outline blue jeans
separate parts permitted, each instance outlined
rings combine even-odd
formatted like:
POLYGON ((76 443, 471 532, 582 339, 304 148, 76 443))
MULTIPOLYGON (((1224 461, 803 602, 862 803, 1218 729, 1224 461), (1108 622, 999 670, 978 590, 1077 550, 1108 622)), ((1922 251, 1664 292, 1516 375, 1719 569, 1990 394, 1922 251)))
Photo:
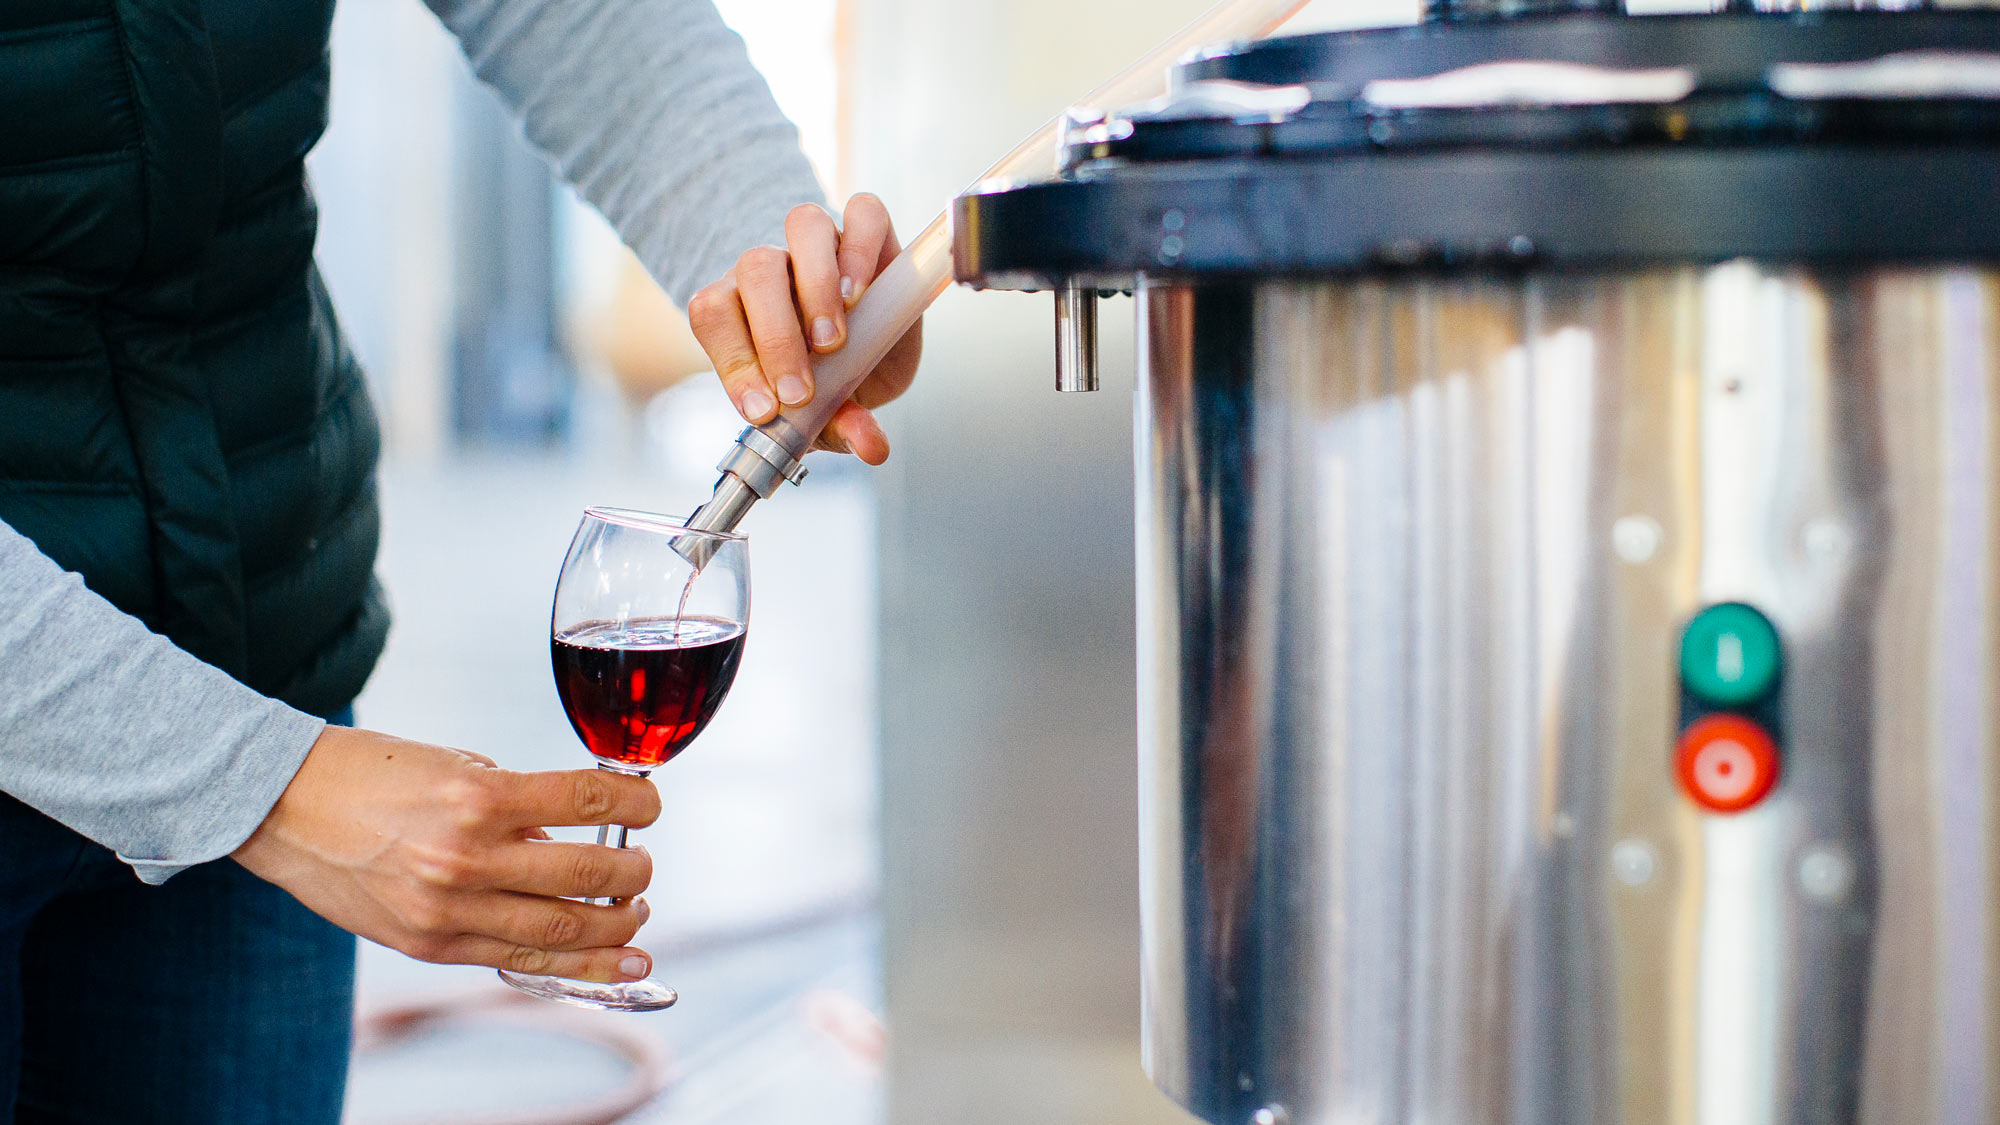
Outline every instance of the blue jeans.
POLYGON ((18 1125, 178 1123, 336 1125, 340 1115, 351 1037, 355 939, 301 906, 292 896, 226 859, 184 871, 159 888, 146 886, 109 851, 12 799, 0 794, 0 1121, 18 1125))

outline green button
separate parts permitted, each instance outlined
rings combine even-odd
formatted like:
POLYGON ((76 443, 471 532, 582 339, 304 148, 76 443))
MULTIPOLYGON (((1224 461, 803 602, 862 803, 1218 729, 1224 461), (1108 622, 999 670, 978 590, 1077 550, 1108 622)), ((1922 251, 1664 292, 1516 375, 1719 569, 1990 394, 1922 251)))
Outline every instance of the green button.
POLYGON ((1776 630, 1762 613, 1744 604, 1723 604, 1710 607, 1696 616, 1683 635, 1680 657, 1680 673, 1687 688, 1704 702, 1720 707, 1738 707, 1755 702, 1770 693, 1777 683, 1783 659, 1776 630))

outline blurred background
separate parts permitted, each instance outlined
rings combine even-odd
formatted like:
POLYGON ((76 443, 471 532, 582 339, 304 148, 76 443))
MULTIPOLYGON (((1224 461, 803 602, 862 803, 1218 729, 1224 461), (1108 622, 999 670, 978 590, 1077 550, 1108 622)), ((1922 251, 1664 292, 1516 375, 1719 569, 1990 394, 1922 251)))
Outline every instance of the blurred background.
MULTIPOLYGON (((950 291, 931 312, 923 374, 907 398, 883 413, 897 453, 882 471, 818 453, 808 485, 759 508, 750 520, 756 607, 750 645, 732 697, 697 746, 659 775, 666 814, 637 838, 657 860, 646 945, 684 1000, 661 1016, 598 1016, 515 999, 485 971, 424 965, 365 947, 349 1118, 356 1122, 1188 1122, 1139 1070, 1131 556, 1130 302, 1110 302, 1104 318, 1102 394, 1058 397, 1052 389, 1048 297, 950 291)), ((586 760, 557 704, 547 665, 548 597, 581 508, 596 502, 683 513, 706 497, 717 460, 739 427, 682 318, 598 218, 559 184, 418 0, 342 0, 335 28, 333 127, 311 161, 322 216, 319 256, 384 418, 382 573, 398 618, 385 659, 356 708, 362 725, 486 752, 512 768, 578 768, 586 760)), ((744 37, 836 201, 864 188, 881 195, 908 236, 1013 143, 1207 6, 1207 0, 965 0, 720 0, 723 15, 744 37)), ((1287 30, 1415 22, 1417 0, 1320 0, 1287 30)))

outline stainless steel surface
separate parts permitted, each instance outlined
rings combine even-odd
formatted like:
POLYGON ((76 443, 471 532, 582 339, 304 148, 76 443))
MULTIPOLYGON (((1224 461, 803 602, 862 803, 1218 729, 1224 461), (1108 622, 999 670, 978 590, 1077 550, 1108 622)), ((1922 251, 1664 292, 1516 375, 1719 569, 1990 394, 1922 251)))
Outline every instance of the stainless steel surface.
POLYGON ((1106 108, 1090 105, 1072 105, 1057 119, 1055 144, 1056 150, 1055 162, 1059 171, 1068 171, 1072 166, 1075 155, 1074 144, 1085 135, 1102 127, 1108 117, 1106 108))
POLYGON ((1714 14, 1727 11, 1731 6, 1731 0, 1626 0, 1624 7, 1625 14, 1635 16, 1681 14, 1714 14))
POLYGON ((1697 87, 1697 73, 1686 67, 1631 69, 1534 60, 1481 64, 1422 78, 1371 81, 1362 88, 1362 99, 1381 110, 1404 110, 1445 108, 1496 108, 1518 106, 1574 106, 1624 104, 1668 104, 1685 100, 1697 87))
POLYGON ((1711 268, 1499 281, 1291 282, 1143 289, 1137 447, 1144 1036, 1148 1071, 1176 1099, 1212 1121, 1592 1123, 1991 1122, 2000 1112, 2000 941, 1995 704, 2000 642, 2000 276, 1971 270, 1817 273, 1737 263, 1711 268), (1682 708, 1674 663, 1679 630, 1700 606, 1734 599, 1757 605, 1781 630, 1787 662, 1779 700, 1784 777, 1764 804, 1734 817, 1701 814, 1680 792, 1671 764, 1682 708))
MULTIPOLYGON (((1168 94, 1136 106, 1120 107, 1117 120, 1169 121, 1226 118, 1241 122, 1266 121, 1275 123, 1311 103, 1313 93, 1303 85, 1278 86, 1220 80, 1187 80, 1183 72, 1176 71, 1168 94)), ((1066 146, 1075 142, 1106 138, 1105 128, 1115 122, 1101 116, 1078 134, 1064 137, 1066 146)))
POLYGON ((1996 0, 1751 0, 1751 6, 1757 11, 1776 12, 1847 11, 1911 11, 1929 8, 1983 8, 1996 6, 1996 0))
MULTIPOLYGON (((725 469, 715 485, 711 498, 688 517, 687 526, 692 530, 719 533, 733 533, 761 496, 739 476, 725 469)), ((706 565, 716 550, 717 541, 709 536, 686 536, 676 540, 673 549, 697 569, 706 565)), ((731 459, 742 449, 740 445, 732 448, 731 459)), ((724 465, 730 464, 726 457, 724 465)))
POLYGON ((1609 13, 1618 12, 1621 7, 1619 0, 1423 0, 1424 18, 1429 21, 1468 18, 1511 18, 1558 13, 1600 11, 1609 13))
MULTIPOLYGON (((1924 9, 1968 9, 2000 6, 2000 0, 1750 0, 1756 11, 1775 12, 1858 10, 1902 11, 1924 9)), ((1572 9, 1619 11, 1636 16, 1721 13, 1733 7, 1732 0, 1623 0, 1622 6, 1617 2, 1598 3, 1593 0, 1582 0, 1567 6, 1572 9)), ((1566 7, 1561 3, 1524 0, 1427 0, 1426 9, 1434 19, 1443 14, 1517 15, 1566 7)))
MULTIPOLYGON (((2000 0, 1751 0, 1750 6, 1760 12, 1849 11, 1853 10, 1908 11, 1927 9, 1973 9, 2000 6, 2000 0)), ((1730 0, 1625 0, 1624 9, 1627 15, 1643 15, 1720 13, 1734 6, 1730 0)))
POLYGON ((790 479, 796 484, 805 479, 801 460, 810 447, 811 439, 803 437, 780 417, 762 427, 745 427, 718 465, 718 470, 740 481, 760 499, 769 498, 783 481, 790 479))
MULTIPOLYGON (((748 427, 739 435, 738 444, 744 450, 754 455, 775 471, 778 477, 795 485, 802 485, 808 473, 801 460, 811 446, 811 440, 792 427, 787 420, 780 418, 763 428, 748 427)), ((769 480, 759 494, 767 498, 776 488, 777 480, 769 480)), ((722 463, 725 467, 735 458, 733 453, 722 463)))
POLYGON ((1060 392, 1093 392, 1099 389, 1098 364, 1098 297, 1094 289, 1070 284, 1055 293, 1056 389, 1060 392))
POLYGON ((2000 54, 1964 52, 1934 51, 1896 54, 1860 63, 1809 64, 1793 63, 1774 66, 1769 78, 1772 89, 1786 98, 1818 100, 1856 98, 2000 98, 2000 54))
MULTIPOLYGON (((809 472, 801 462, 813 439, 802 435, 782 416, 761 427, 745 427, 718 466, 720 474, 709 501, 690 514, 686 526, 697 531, 733 533, 759 499, 767 499, 787 480, 796 486, 804 483, 809 472)), ((699 570, 714 554, 715 541, 705 537, 685 537, 674 544, 674 550, 699 570)))

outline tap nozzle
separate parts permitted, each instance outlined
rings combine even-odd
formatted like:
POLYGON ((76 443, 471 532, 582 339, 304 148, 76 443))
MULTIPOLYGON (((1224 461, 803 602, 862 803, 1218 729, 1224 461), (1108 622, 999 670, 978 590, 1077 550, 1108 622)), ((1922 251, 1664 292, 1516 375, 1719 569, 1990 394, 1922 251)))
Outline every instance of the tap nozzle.
MULTIPOLYGON (((733 533, 757 501, 770 497, 785 480, 801 485, 809 473, 800 460, 806 440, 782 417, 760 427, 747 427, 719 464, 720 475, 710 499, 688 518, 687 526, 694 531, 733 533)), ((704 536, 682 536, 672 544, 674 550, 698 570, 707 564, 716 548, 714 539, 704 536)))
POLYGON ((1097 349, 1097 294, 1094 288, 1069 282, 1056 292, 1056 387, 1059 392, 1085 392, 1098 390, 1097 349))

